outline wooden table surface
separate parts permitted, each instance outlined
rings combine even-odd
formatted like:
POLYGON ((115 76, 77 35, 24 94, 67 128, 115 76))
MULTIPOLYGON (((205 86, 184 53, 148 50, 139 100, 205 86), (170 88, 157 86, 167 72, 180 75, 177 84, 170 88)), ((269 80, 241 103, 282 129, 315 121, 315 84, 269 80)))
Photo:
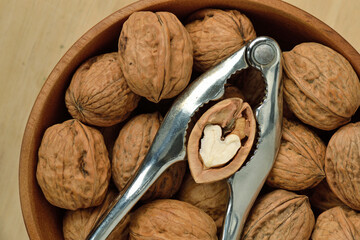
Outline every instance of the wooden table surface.
MULTIPOLYGON (((132 0, 111 1, 94 0, 90 1, 84 0, 73 1, 69 0, 20 0, 16 1, 0 0, 0 71, 1 75, 0 102, 0 193, 0 239, 8 240, 13 239, 21 240, 28 238, 21 214, 18 187, 18 172, 19 156, 23 132, 33 104, 44 82, 52 69, 69 47, 88 29, 102 19, 118 9, 136 1, 132 0)), ((360 52, 360 0, 285 0, 288 2, 303 9, 326 23, 337 31, 360 52)))

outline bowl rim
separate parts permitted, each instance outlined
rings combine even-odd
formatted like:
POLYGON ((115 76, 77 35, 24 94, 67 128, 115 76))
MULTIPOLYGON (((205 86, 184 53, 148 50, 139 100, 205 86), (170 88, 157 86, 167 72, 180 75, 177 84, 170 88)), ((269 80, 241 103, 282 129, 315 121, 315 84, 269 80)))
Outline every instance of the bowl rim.
MULTIPOLYGON (((189 4, 193 0, 143 0, 135 2, 116 11, 105 18, 91 28, 74 43, 54 67, 41 89, 31 110, 25 129, 21 145, 19 167, 19 191, 22 215, 30 239, 40 239, 41 237, 34 214, 34 210, 29 208, 28 204, 31 200, 33 182, 26 181, 34 174, 28 171, 31 167, 31 160, 32 156, 37 155, 37 149, 33 149, 36 144, 36 133, 43 130, 37 121, 41 116, 44 104, 51 98, 51 90, 55 87, 61 73, 65 71, 69 71, 69 63, 76 61, 85 53, 80 51, 93 42, 93 38, 100 35, 113 25, 118 22, 128 18, 130 14, 136 11, 159 8, 164 9, 171 3, 177 2, 177 4, 185 3, 189 4)), ((343 56, 350 61, 358 76, 360 76, 360 55, 349 43, 334 30, 320 20, 306 12, 286 2, 275 0, 231 0, 226 4, 233 5, 239 5, 257 7, 266 6, 274 12, 278 14, 282 14, 293 21, 302 21, 305 26, 312 29, 316 28, 320 30, 322 35, 325 35, 329 42, 341 42, 343 46, 342 51, 343 56)), ((206 0, 203 2, 211 2, 211 0, 206 0)))

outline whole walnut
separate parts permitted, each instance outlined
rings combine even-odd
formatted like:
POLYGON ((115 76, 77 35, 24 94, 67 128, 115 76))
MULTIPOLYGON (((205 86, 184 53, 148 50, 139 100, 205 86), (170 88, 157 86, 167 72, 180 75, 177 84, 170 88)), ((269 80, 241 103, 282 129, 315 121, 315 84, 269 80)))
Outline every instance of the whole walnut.
POLYGON ((105 197, 110 179, 110 163, 102 134, 94 128, 86 126, 77 120, 71 119, 59 124, 53 125, 46 130, 42 139, 38 154, 38 160, 36 176, 39 185, 47 200, 52 204, 58 207, 71 210, 75 210, 81 208, 86 208, 100 205, 105 197))
POLYGON ((228 186, 226 180, 222 180, 211 183, 205 183, 199 184, 195 182, 191 175, 192 174, 187 174, 185 178, 177 195, 177 198, 182 201, 187 202, 201 209, 206 213, 213 218, 217 226, 218 230, 220 230, 222 226, 224 217, 227 207, 229 195, 228 190, 228 186))
POLYGON ((131 91, 126 82, 118 62, 118 58, 117 53, 107 53, 91 58, 84 63, 77 69, 65 94, 65 102, 69 112, 73 117, 85 123, 97 126, 105 127, 114 125, 125 120, 137 106, 140 99, 140 97, 131 91))
POLYGON ((318 210, 325 211, 331 208, 338 206, 345 206, 345 204, 332 192, 327 183, 325 179, 316 186, 316 187, 313 188, 309 196, 311 206, 318 209, 318 210))
MULTIPOLYGON (((112 162, 112 177, 117 188, 121 191, 135 174, 146 155, 160 126, 162 118, 158 112, 153 113, 141 114, 134 117, 127 122, 120 131, 119 135, 114 144, 112 162)), ((177 192, 180 187, 186 168, 186 161, 181 161, 168 168, 156 181, 145 194, 142 198, 143 201, 158 198, 170 198, 177 192)))
POLYGON ((360 239, 360 214, 351 209, 343 206, 340 206, 329 209, 318 216, 315 227, 311 237, 312 237, 312 240, 329 240, 350 239, 355 240, 360 239))
POLYGON ((140 11, 130 15, 123 25, 118 44, 119 57, 122 69, 127 82, 132 91, 146 98, 150 101, 157 103, 162 99, 166 99, 171 98, 179 94, 187 85, 191 77, 193 61, 193 49, 190 37, 188 33, 182 24, 173 13, 165 12, 156 12, 140 11))
MULTIPOLYGON (((68 210, 65 214, 63 220, 63 232, 65 240, 85 240, 100 218, 106 211, 118 194, 114 189, 109 189, 109 190, 103 202, 100 206, 96 207, 75 210, 75 211, 68 210)), ((111 233, 107 238, 107 240, 121 240, 128 239, 128 226, 130 222, 130 216, 128 213, 114 229, 111 233)))
POLYGON ((284 190, 275 190, 257 199, 249 214, 242 235, 242 240, 254 239, 263 240, 273 239, 282 240, 286 240, 290 239, 295 240, 300 240, 309 239, 311 235, 315 222, 315 218, 310 206, 308 198, 304 195, 300 195, 284 190))
POLYGON ((283 53, 284 85, 284 98, 292 112, 303 122, 314 127, 324 130, 332 130, 349 122, 351 117, 356 111, 360 104, 360 84, 359 79, 349 62, 343 56, 331 49, 323 45, 316 43, 309 42, 296 45, 293 50, 283 53))
POLYGON ((130 240, 162 239, 181 240, 186 239, 193 240, 197 239, 206 240, 217 240, 216 232, 217 232, 215 223, 212 218, 200 209, 188 203, 177 200, 169 199, 161 199, 146 204, 137 209, 132 216, 129 228, 130 236, 130 240))
POLYGON ((202 9, 190 15, 185 26, 190 35, 193 44, 194 52, 194 66, 197 71, 203 72, 218 64, 220 62, 241 48, 249 41, 256 38, 256 34, 252 24, 247 17, 236 10, 204 9, 202 9))
POLYGON ((337 130, 330 140, 326 149, 325 166, 326 179, 330 188, 342 202, 351 208, 356 210, 360 210, 360 122, 355 123, 350 123, 337 130))
POLYGON ((268 185, 276 188, 280 188, 288 190, 297 191, 313 187, 322 181, 325 177, 324 164, 325 158, 326 146, 318 136, 308 128, 302 124, 294 121, 289 121, 284 118, 283 122, 281 143, 278 154, 272 169, 269 174, 266 181, 268 185))

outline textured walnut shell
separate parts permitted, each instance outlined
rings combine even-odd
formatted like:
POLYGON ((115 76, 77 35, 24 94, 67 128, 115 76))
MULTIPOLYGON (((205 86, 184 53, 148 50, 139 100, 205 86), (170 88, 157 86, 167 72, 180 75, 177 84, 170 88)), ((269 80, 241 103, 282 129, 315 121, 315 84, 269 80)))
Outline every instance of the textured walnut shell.
POLYGON ((142 206, 134 212, 131 220, 129 229, 130 235, 130 240, 161 239, 181 240, 186 239, 217 240, 216 231, 216 225, 212 218, 200 209, 188 203, 177 200, 167 199, 163 199, 161 200, 156 200, 142 206))
POLYGON ((331 208, 338 206, 345 206, 345 204, 332 192, 327 183, 326 180, 321 181, 316 187, 312 189, 311 195, 309 197, 311 205, 311 206, 316 208, 322 211, 325 211, 331 208))
POLYGON ((73 210, 80 208, 86 208, 100 205, 105 197, 110 179, 110 163, 102 135, 99 131, 93 128, 86 126, 77 120, 72 119, 59 124, 53 125, 46 130, 41 143, 38 153, 38 161, 36 174, 37 180, 47 200, 52 204, 58 207, 73 210))
POLYGON ((73 117, 81 121, 92 125, 105 127, 114 125, 126 119, 137 106, 140 99, 140 97, 131 91, 126 82, 118 62, 118 58, 117 53, 109 53, 97 56, 90 59, 84 63, 77 69, 65 94, 65 102, 69 112, 73 117))
POLYGON ((249 215, 242 234, 242 240, 254 239, 265 240, 269 239, 286 240, 290 239, 295 240, 301 240, 308 239, 311 235, 315 222, 314 215, 312 211, 307 197, 303 195, 299 195, 285 190, 276 190, 263 196, 257 200, 249 215))
POLYGON ((177 198, 182 201, 187 202, 201 209, 210 216, 212 217, 215 222, 218 229, 222 227, 224 217, 227 207, 229 195, 228 194, 228 188, 226 180, 217 181, 212 183, 204 183, 200 184, 196 183, 189 173, 185 178, 177 195, 177 198))
POLYGON ((318 216, 315 227, 312 236, 312 240, 331 240, 348 239, 355 240, 360 239, 360 214, 354 211, 347 207, 341 207, 340 206, 329 209, 318 216))
MULTIPOLYGON (((115 190, 109 190, 103 202, 100 206, 72 211, 70 210, 65 213, 63 220, 63 232, 65 240, 85 240, 88 235, 95 226, 97 222, 102 215, 107 209, 118 194, 115 190)), ((130 216, 126 215, 107 238, 107 240, 121 240, 128 239, 128 226, 130 222, 130 216)))
POLYGON ((195 181, 195 182, 200 183, 212 182, 227 178, 239 169, 246 159, 252 147, 254 141, 256 130, 256 122, 251 107, 240 98, 229 98, 219 102, 207 110, 197 121, 190 134, 187 146, 188 161, 191 174, 195 181), (234 157, 226 165, 215 168, 205 168, 199 152, 200 146, 200 141, 202 137, 205 126, 209 124, 214 125, 218 125, 223 129, 228 127, 241 117, 244 117, 246 121, 244 136, 238 135, 242 141, 242 145, 234 157))
POLYGON ((204 9, 202 9, 190 15, 185 26, 190 35, 194 49, 194 67, 199 71, 204 72, 217 64, 241 48, 249 41, 257 37, 252 24, 247 17, 236 10, 204 9))
POLYGON ((325 176, 324 166, 326 147, 320 138, 313 132, 305 126, 294 121, 290 121, 283 119, 282 135, 280 148, 272 169, 267 179, 266 183, 272 187, 295 191, 302 190, 313 187, 323 180, 325 176))
POLYGON ((360 122, 348 124, 340 128, 331 138, 328 144, 326 152, 325 165, 326 178, 330 188, 340 200, 350 207, 356 210, 360 210, 360 122))
POLYGON ((134 12, 123 25, 118 44, 120 63, 129 87, 136 93, 141 96, 146 97, 148 100, 156 103, 163 99, 171 98, 179 94, 187 85, 191 77, 193 61, 193 49, 190 37, 188 33, 182 24, 173 13, 166 12, 134 12))
POLYGON ((240 89, 244 96, 244 100, 248 103, 249 103, 252 108, 257 107, 263 100, 265 96, 266 89, 265 86, 265 82, 261 72, 258 70, 254 68, 249 68, 239 72, 236 76, 236 86, 240 89))
POLYGON ((314 127, 324 130, 331 130, 347 123, 358 108, 360 104, 360 82, 355 72, 350 64, 343 56, 331 49, 318 43, 303 43, 298 45, 291 51, 283 53, 284 83, 284 97, 289 106, 290 110, 303 122, 314 127))
MULTIPOLYGON (((118 138, 117 138, 113 149, 112 166, 112 177, 117 188, 121 191, 134 175, 143 161, 160 126, 162 118, 159 113, 153 113, 149 114, 141 114, 129 120, 120 131, 118 138)), ((186 162, 182 161, 173 165, 164 172, 149 189, 142 198, 143 201, 156 198, 169 198, 176 193, 180 187, 186 168, 186 162)))

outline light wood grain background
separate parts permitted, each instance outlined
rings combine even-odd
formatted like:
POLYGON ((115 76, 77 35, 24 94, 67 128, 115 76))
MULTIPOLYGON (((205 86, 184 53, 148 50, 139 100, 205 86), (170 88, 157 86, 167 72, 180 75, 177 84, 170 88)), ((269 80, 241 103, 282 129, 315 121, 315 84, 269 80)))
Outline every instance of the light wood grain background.
MULTIPOLYGON (((66 51, 82 34, 99 21, 113 12, 135 1, 131 0, 104 1, 100 0, 79 0, 75 1, 69 0, 0 0, 0 71, 1 75, 0 82, 0 161, 0 240, 28 239, 21 213, 18 188, 18 172, 19 156, 22 137, 31 108, 44 82, 52 69, 66 51)), ((360 52, 360 0, 287 0, 286 1, 307 11, 326 23, 337 31, 360 52)))

